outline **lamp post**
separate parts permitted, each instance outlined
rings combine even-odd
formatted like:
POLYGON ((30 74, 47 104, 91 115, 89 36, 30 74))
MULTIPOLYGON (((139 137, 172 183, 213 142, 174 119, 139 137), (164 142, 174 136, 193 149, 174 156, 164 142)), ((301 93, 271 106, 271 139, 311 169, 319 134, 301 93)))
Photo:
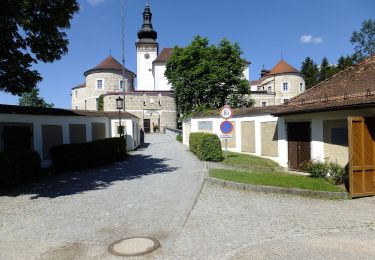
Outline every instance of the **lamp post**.
POLYGON ((120 137, 122 137, 122 132, 123 134, 121 123, 121 110, 122 110, 124 105, 123 103, 124 99, 119 96, 116 100, 116 108, 118 109, 119 113, 119 125, 120 133, 120 137))

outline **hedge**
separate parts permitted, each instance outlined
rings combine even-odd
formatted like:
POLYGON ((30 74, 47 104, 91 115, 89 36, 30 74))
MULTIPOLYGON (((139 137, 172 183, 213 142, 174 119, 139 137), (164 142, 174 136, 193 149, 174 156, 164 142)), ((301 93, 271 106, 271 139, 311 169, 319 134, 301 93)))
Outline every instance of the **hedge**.
POLYGON ((51 147, 52 167, 54 171, 60 171, 82 169, 94 167, 114 162, 125 158, 126 154, 126 142, 124 138, 107 138, 84 143, 68 144, 51 147))
POLYGON ((221 143, 219 137, 213 134, 205 133, 191 133, 189 137, 189 146, 191 151, 195 154, 196 154, 199 159, 205 161, 220 161, 223 159, 222 154, 222 150, 221 143))
POLYGON ((0 153, 0 188, 6 188, 13 187, 18 185, 36 180, 39 176, 41 168, 41 161, 40 156, 37 152, 33 151, 17 151, 13 152, 6 152, 0 153))

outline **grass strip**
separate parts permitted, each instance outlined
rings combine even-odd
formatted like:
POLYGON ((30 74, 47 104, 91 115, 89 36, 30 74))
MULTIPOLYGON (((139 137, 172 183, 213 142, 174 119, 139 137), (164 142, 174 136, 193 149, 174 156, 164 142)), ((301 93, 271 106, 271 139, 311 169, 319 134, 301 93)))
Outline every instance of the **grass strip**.
POLYGON ((283 173, 276 172, 264 173, 258 173, 238 171, 223 169, 210 169, 210 176, 214 178, 235 182, 248 184, 269 186, 289 188, 295 188, 318 191, 341 192, 346 190, 342 187, 335 185, 324 179, 317 178, 313 178, 306 176, 302 176, 283 173))

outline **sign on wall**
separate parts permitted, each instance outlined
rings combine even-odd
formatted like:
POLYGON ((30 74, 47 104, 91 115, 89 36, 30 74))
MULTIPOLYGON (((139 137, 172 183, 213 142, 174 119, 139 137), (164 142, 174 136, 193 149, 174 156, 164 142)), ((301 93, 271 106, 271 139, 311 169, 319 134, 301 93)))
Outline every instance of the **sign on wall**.
POLYGON ((199 130, 202 131, 200 130, 212 131, 213 127, 212 121, 198 121, 198 130, 199 130))

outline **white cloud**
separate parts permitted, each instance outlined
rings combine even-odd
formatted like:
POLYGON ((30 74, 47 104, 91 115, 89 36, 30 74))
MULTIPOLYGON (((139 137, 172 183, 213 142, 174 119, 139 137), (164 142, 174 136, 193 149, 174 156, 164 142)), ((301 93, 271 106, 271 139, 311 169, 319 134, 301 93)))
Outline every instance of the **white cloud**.
POLYGON ((93 6, 96 6, 106 1, 107 0, 87 0, 87 2, 93 6))
POLYGON ((311 35, 304 35, 300 37, 300 42, 304 44, 312 43, 316 44, 320 44, 323 43, 323 39, 319 36, 320 37, 314 37, 311 35))

